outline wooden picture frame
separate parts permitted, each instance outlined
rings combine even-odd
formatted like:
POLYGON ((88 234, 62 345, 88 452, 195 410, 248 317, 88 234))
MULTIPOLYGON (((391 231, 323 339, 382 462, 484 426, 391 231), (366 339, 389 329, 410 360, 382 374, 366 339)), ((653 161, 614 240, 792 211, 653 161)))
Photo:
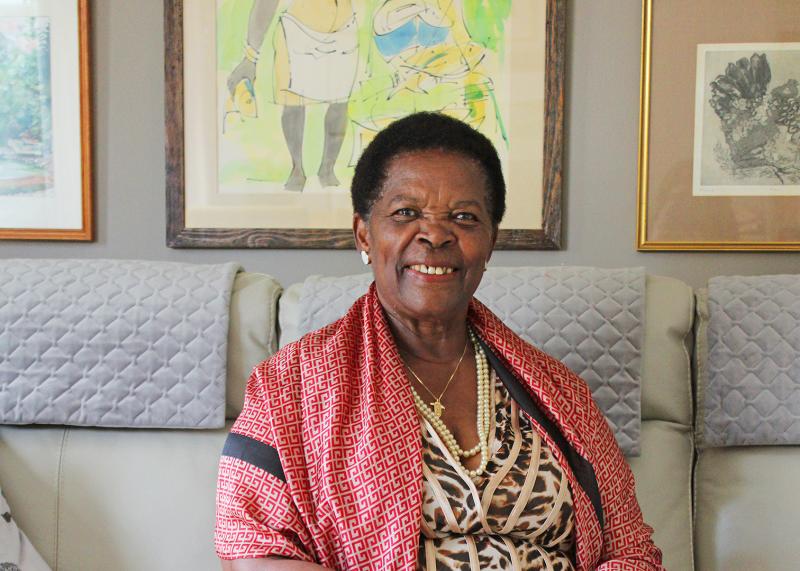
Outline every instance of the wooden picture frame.
POLYGON ((637 249, 642 250, 775 251, 800 249, 800 134, 800 99, 796 90, 800 76, 800 3, 777 0, 669 0, 643 0, 639 149, 637 249))
MULTIPOLYGON (((211 0, 201 0, 190 3, 183 0, 165 0, 166 173, 167 245, 173 248, 329 248, 348 249, 354 247, 350 220, 333 228, 313 224, 278 227, 271 225, 246 224, 242 227, 226 223, 223 219, 246 218, 261 222, 246 206, 251 195, 221 192, 218 187, 218 140, 229 126, 227 110, 221 115, 223 97, 233 99, 233 92, 225 93, 216 64, 215 41, 209 41, 208 31, 216 28, 216 4, 211 0), (220 206, 211 206, 194 199, 195 195, 219 201, 230 200, 220 206), (202 34, 207 35, 193 44, 191 39, 202 34), (208 8, 198 7, 206 2, 208 8)), ((516 114, 515 129, 532 128, 536 156, 520 168, 535 170, 524 174, 528 178, 522 185, 510 180, 509 192, 526 193, 536 205, 532 210, 510 207, 509 212, 529 218, 531 227, 501 225, 497 249, 560 249, 561 230, 566 22, 566 0, 539 0, 531 4, 516 0, 515 4, 527 9, 534 4, 541 5, 541 34, 533 37, 541 53, 541 92, 537 95, 541 113, 516 114)), ((248 57, 257 60, 259 50, 247 47, 248 57)), ((349 195, 339 194, 338 200, 349 208, 349 195)), ((268 214, 268 203, 253 203, 268 214)), ((521 49, 516 57, 523 59, 521 49)), ((246 43, 240 39, 235 45, 246 43)))
POLYGON ((24 98, 26 104, 6 107, 6 122, 0 114, 0 240, 21 240, 91 241, 94 237, 93 220, 93 191, 89 0, 70 0, 42 6, 27 2, 7 2, 0 9, 0 33, 5 49, 15 53, 15 65, 4 65, 5 81, 12 86, 17 82, 20 97, 24 98), (23 78, 25 72, 38 74, 33 89, 23 78), (27 105, 38 106, 32 112, 27 105))

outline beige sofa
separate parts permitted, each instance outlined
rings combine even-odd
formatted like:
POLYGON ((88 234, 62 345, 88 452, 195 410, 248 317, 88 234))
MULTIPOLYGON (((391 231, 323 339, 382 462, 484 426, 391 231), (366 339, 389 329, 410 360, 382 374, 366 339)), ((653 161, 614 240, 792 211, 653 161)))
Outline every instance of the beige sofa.
MULTIPOLYGON (((81 428, 54 426, 0 426, 0 483, 18 523, 54 570, 64 571, 125 570, 199 570, 220 568, 213 551, 214 495, 217 461, 227 430, 170 430, 81 428)), ((784 474, 800 472, 800 457, 791 450, 711 450, 701 453, 696 470, 697 501, 692 502, 692 478, 695 461, 692 426, 691 356, 694 294, 685 283, 669 278, 648 275, 646 285, 646 325, 643 360, 642 455, 630 460, 637 480, 637 492, 647 521, 655 528, 655 541, 663 549, 666 568, 673 570, 787 569, 800 567, 800 548, 788 541, 794 519, 788 498, 793 479, 784 474), (794 550, 793 565, 780 563, 794 550), (766 559, 761 545, 771 552, 766 559)), ((285 331, 299 315, 300 286, 296 284, 283 291, 276 281, 265 275, 240 273, 234 284, 229 337, 227 413, 229 425, 240 409, 246 380, 251 367, 274 352, 278 344, 277 308, 280 297, 280 318, 285 331)))

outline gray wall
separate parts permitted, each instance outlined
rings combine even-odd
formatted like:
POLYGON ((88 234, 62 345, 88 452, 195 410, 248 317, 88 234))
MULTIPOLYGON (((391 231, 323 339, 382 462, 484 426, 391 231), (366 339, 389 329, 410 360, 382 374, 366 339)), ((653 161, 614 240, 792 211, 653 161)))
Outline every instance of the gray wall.
MULTIPOLYGON (((545 265, 574 264, 613 267, 643 265, 652 273, 674 276, 700 287, 709 276, 724 274, 795 273, 800 271, 800 253, 640 253, 635 250, 636 180, 641 2, 637 0, 575 0, 569 3, 565 200, 565 249, 559 252, 496 252, 493 265, 545 265)), ((105 257, 155 259, 205 263, 238 260, 249 270, 270 273, 287 285, 315 272, 332 275, 364 271, 354 252, 315 250, 172 250, 165 246, 163 26, 162 0, 94 0, 93 4, 96 195, 97 242, 88 244, 62 243, 0 242, 0 257, 105 257)))

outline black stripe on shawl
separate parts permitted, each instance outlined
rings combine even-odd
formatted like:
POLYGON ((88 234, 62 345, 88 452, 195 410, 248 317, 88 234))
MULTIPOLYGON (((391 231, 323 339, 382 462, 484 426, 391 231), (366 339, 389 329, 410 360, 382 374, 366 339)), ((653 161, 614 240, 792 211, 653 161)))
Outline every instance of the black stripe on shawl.
POLYGON ((579 484, 587 494, 592 504, 601 529, 604 527, 604 517, 599 487, 593 466, 573 448, 552 420, 543 413, 528 391, 509 370, 500 358, 496 356, 482 339, 478 338, 480 344, 484 350, 489 362, 503 382, 512 397, 532 419, 544 429, 563 453, 579 484))
POLYGON ((286 481, 279 457, 276 449, 257 440, 243 435, 231 432, 226 439, 222 453, 222 455, 238 459, 264 470, 284 482, 286 481))

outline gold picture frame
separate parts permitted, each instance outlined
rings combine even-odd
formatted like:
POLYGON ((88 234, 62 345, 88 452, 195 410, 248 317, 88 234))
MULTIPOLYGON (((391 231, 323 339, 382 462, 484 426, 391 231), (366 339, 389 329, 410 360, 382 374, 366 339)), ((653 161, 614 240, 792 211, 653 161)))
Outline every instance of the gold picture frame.
POLYGON ((0 7, 0 25, 6 49, 17 52, 13 64, 4 63, 4 80, 12 92, 17 82, 21 104, 5 106, 5 117, 0 116, 0 240, 19 240, 90 241, 94 239, 93 208, 92 140, 89 0, 73 0, 45 4, 10 0, 0 7))
POLYGON ((800 249, 800 138, 800 113, 786 111, 800 103, 796 89, 800 76, 800 4, 778 0, 643 0, 638 171, 637 246, 640 251, 776 251, 800 249))
MULTIPOLYGON (((233 15, 256 4, 246 2, 165 0, 165 30, 167 246, 177 248, 352 248, 351 212, 345 179, 331 190, 306 187, 292 195, 282 192, 283 181, 242 174, 237 184, 220 182, 234 169, 222 168, 230 149, 245 149, 241 156, 257 156, 262 164, 282 160, 285 169, 288 143, 279 139, 282 117, 274 108, 287 105, 266 99, 274 90, 277 60, 270 55, 281 13, 273 16, 265 37, 252 47, 248 38, 231 35, 233 15), (225 101, 235 102, 225 80, 233 75, 230 65, 221 63, 228 53, 247 57, 261 68, 246 90, 257 104, 249 113, 225 101), (226 141, 250 130, 257 120, 259 132, 267 135, 255 146, 243 135, 233 145, 226 141)), ((560 249, 561 231, 566 20, 567 0, 538 0, 531 2, 514 1, 511 19, 523 21, 512 29, 521 43, 512 50, 517 60, 531 67, 536 73, 513 74, 514 88, 502 92, 517 111, 508 123, 511 141, 517 141, 512 162, 520 178, 509 177, 509 195, 506 224, 500 227, 497 249, 560 249), (515 18, 516 11, 537 13, 535 19, 515 18), (530 85, 529 94, 519 87, 530 85), (517 100, 534 102, 520 105, 517 100), (514 203, 514 192, 521 203, 514 203)), ((322 112, 308 111, 307 140, 323 140, 318 125, 322 112)), ((341 170, 343 156, 355 157, 346 138, 336 165, 341 170)), ((380 7, 384 0, 353 0, 353 5, 380 7)), ((309 183, 315 178, 316 158, 307 165, 309 183)), ((359 30, 372 28, 370 17, 359 19, 359 30)), ((482 10, 495 10, 494 5, 482 5, 482 10)), ((249 26, 236 25, 236 30, 248 30, 249 26)), ((284 9, 292 3, 279 3, 284 9)))

